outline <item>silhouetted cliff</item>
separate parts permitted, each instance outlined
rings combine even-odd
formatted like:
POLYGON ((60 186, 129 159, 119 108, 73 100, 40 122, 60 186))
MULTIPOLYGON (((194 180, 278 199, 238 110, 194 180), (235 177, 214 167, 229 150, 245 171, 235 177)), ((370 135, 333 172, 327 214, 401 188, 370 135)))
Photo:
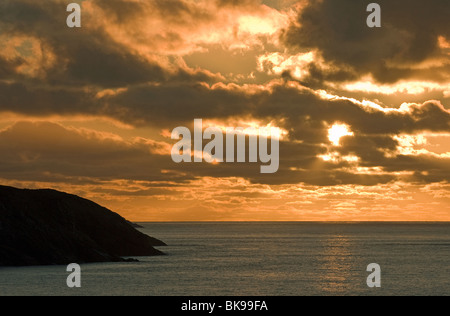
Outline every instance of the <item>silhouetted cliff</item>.
POLYGON ((163 242, 139 232, 123 218, 117 214, 88 200, 73 195, 51 190, 24 190, 0 186, 0 266, 54 265, 58 264, 125 261, 121 257, 162 255, 163 253, 152 246, 165 246, 163 242))

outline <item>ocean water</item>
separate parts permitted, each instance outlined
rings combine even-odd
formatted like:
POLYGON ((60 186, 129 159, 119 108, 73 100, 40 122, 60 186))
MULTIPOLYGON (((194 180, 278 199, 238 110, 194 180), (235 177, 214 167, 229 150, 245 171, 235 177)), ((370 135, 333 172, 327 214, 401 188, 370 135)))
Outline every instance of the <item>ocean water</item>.
POLYGON ((64 266, 12 268, 0 268, 0 295, 87 295, 204 296, 293 296, 316 295, 450 295, 450 223, 144 223, 141 231, 166 242, 170 246, 159 248, 169 255, 161 257, 141 257, 139 263, 107 263, 82 265, 81 288, 69 289, 65 283, 69 274, 64 266), (365 270, 371 262, 381 265, 381 288, 368 288, 366 281, 370 273, 365 270))

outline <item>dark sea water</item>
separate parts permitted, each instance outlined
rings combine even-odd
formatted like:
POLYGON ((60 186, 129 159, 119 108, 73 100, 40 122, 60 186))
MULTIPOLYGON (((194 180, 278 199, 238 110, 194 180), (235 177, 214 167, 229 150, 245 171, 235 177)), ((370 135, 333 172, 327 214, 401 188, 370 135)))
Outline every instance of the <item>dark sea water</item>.
POLYGON ((82 287, 78 289, 68 289, 66 279, 69 274, 64 266, 13 268, 0 268, 0 295, 100 295, 227 296, 367 295, 450 295, 450 223, 144 223, 141 231, 166 242, 170 246, 160 248, 169 256, 140 258, 140 263, 114 263, 82 265, 82 287), (371 262, 381 265, 381 288, 368 288, 366 281, 369 273, 365 271, 371 262))

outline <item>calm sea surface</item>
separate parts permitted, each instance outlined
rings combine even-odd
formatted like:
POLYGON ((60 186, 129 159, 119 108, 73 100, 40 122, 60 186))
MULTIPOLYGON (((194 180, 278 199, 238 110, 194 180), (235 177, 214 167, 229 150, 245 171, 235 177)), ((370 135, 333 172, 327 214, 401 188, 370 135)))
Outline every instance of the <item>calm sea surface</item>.
POLYGON ((423 224, 419 223, 353 223, 349 224, 335 223, 144 223, 141 231, 166 242, 170 246, 160 248, 169 256, 140 258, 140 263, 115 263, 82 265, 82 287, 78 289, 67 289, 66 279, 69 274, 64 266, 13 268, 0 268, 0 295, 151 295, 214 296, 231 295, 241 296, 343 295, 450 295, 450 223, 423 224), (370 263, 380 264, 382 271, 382 287, 378 289, 367 288, 366 280, 369 274, 366 269, 370 263))

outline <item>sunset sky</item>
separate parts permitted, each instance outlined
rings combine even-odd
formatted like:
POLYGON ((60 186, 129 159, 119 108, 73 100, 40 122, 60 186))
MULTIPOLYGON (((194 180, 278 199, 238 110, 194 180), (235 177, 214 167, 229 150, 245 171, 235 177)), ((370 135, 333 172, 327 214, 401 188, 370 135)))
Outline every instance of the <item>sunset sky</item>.
POLYGON ((450 221, 450 0, 382 0, 374 1, 352 0, 83 0, 1 0, 0 7, 0 184, 24 188, 51 188, 88 198, 134 221, 216 221, 220 220, 377 221, 395 220, 450 221), (260 163, 176 164, 171 160, 172 130, 180 125, 192 128, 196 118, 202 118, 205 125, 224 127, 276 127, 281 131, 279 172, 273 174, 260 174, 260 163), (82 28, 68 28, 66 7, 73 1, 82 5, 82 28), (368 28, 366 7, 371 2, 380 3, 382 10, 382 28, 368 28))

